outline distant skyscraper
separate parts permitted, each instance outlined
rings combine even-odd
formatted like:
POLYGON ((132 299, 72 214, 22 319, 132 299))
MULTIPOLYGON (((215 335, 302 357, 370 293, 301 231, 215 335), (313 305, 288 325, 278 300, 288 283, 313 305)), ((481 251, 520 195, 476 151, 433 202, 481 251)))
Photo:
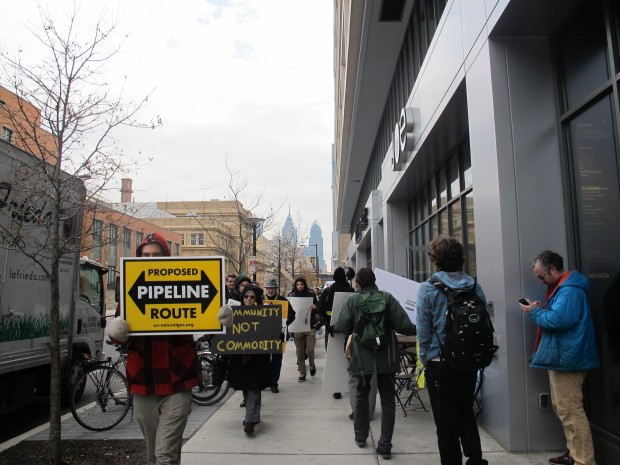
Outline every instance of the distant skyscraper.
POLYGON ((314 257, 316 252, 318 254, 318 258, 319 266, 320 271, 326 271, 326 264, 323 257, 323 241, 322 230, 318 223, 315 221, 312 225, 310 229, 309 240, 309 244, 304 251, 305 255, 310 257, 314 257), (316 251, 314 245, 316 244, 317 246, 316 251))
POLYGON ((296 243, 298 238, 297 231, 293 223, 293 221, 289 210, 289 213, 282 228, 282 236, 285 237, 290 237, 292 238, 294 243, 296 243))

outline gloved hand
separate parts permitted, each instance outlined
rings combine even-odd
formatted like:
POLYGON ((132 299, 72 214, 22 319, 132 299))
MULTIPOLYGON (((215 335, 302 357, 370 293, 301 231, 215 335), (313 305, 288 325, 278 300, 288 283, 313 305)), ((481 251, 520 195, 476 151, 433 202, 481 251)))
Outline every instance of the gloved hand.
POLYGON ((112 320, 108 326, 108 334, 113 343, 117 344, 118 342, 121 345, 127 342, 129 338, 129 329, 128 325, 126 321, 120 317, 116 317, 116 318, 112 320))
POLYGON ((233 323, 233 311, 231 307, 227 305, 223 305, 220 309, 218 313, 218 320, 222 326, 227 327, 231 327, 233 323))

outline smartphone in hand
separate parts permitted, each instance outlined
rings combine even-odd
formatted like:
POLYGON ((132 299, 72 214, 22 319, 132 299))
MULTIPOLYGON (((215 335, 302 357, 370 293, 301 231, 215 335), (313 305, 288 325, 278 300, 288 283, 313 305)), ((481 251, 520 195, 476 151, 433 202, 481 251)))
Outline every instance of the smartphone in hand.
POLYGON ((522 298, 518 300, 519 303, 525 305, 529 305, 530 303, 524 298, 522 298))

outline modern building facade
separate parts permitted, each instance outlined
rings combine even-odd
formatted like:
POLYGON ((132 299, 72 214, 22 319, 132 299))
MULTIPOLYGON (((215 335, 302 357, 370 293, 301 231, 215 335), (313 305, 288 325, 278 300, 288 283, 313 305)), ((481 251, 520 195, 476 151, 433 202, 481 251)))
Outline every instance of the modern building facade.
POLYGON ((464 243, 467 253, 466 271, 477 277, 490 302, 500 349, 493 364, 485 372, 482 423, 509 451, 564 449, 562 429, 550 406, 547 373, 528 368, 536 329, 516 304, 521 295, 543 301, 545 290, 531 271, 530 258, 545 248, 563 254, 570 268, 580 269, 592 280, 591 300, 602 367, 588 375, 585 398, 599 465, 620 463, 620 309, 620 255, 614 241, 620 236, 619 128, 620 15, 618 2, 611 0, 335 0, 335 57, 336 229, 349 237, 344 259, 353 266, 378 267, 420 282, 433 272, 426 253, 429 242, 439 235, 453 235, 464 243))

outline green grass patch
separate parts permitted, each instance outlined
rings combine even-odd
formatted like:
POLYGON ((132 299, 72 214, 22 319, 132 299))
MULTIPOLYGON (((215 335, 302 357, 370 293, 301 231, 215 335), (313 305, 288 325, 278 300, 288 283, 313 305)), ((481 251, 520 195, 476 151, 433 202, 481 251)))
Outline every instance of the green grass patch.
MULTIPOLYGON (((28 315, 26 316, 11 316, 0 319, 0 342, 7 342, 32 339, 44 337, 49 337, 51 328, 51 320, 49 314, 40 314, 35 316, 28 315)), ((69 319, 68 315, 62 315, 59 322, 61 334, 68 332, 69 324, 69 319)))

